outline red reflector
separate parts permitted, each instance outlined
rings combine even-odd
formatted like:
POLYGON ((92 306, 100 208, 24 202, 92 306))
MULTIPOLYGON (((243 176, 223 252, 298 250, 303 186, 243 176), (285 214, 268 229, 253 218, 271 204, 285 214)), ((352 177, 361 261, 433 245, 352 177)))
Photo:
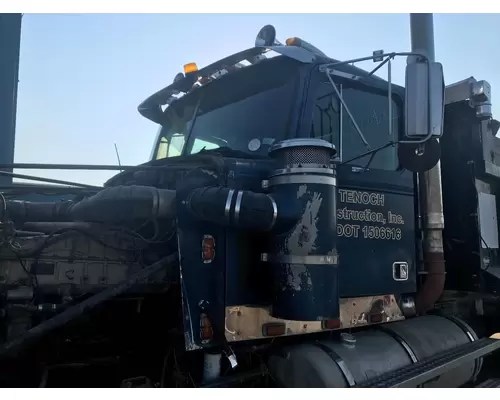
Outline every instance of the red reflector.
POLYGON ((202 259, 204 263, 210 263, 214 260, 215 256, 215 239, 210 235, 204 235, 202 242, 202 259))
POLYGON ((336 319, 337 320, 328 320, 322 321, 322 329, 336 329, 340 328, 341 324, 340 325, 340 320, 336 319))
POLYGON ((285 334, 286 332, 286 327, 285 323, 267 323, 262 325, 262 328, 263 336, 280 336, 285 334))
POLYGON ((377 313, 379 314, 371 314, 370 317, 370 322, 373 323, 378 323, 382 322, 383 317, 382 313, 377 313))

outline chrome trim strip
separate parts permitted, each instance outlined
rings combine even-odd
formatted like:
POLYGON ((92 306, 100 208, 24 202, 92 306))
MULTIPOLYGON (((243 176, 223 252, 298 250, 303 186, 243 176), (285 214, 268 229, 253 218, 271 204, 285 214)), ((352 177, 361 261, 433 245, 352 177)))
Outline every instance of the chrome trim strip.
POLYGON ((271 177, 276 176, 290 174, 316 174, 335 175, 335 170, 328 168, 323 168, 318 164, 310 164, 306 167, 298 167, 298 164, 290 167, 274 170, 271 177), (311 167, 310 165, 315 165, 311 167))
POLYGON ((336 177, 332 176, 301 175, 282 175, 278 176, 269 178, 269 187, 278 185, 287 184, 320 184, 325 185, 336 186, 336 177))
POLYGON ((276 263, 295 264, 316 265, 320 264, 325 265, 338 265, 338 255, 310 255, 306 256, 286 255, 274 255, 265 253, 261 255, 261 261, 276 263))
POLYGON ((230 189, 227 196, 226 200, 225 209, 224 215, 227 221, 229 221, 231 204, 234 193, 234 189, 230 189))
POLYGON ((400 335, 393 331, 382 326, 379 326, 379 330, 387 334, 397 341, 406 351, 408 354, 413 364, 417 363, 418 362, 418 358, 409 345, 400 335))
MULTIPOLYGON (((478 340, 478 336, 470 326, 466 323, 460 319, 452 315, 439 315, 445 318, 456 324, 467 336, 471 342, 478 340)), ((483 358, 481 357, 475 360, 475 366, 472 381, 476 380, 482 368, 483 362, 483 358)))
POLYGON ((273 218, 269 227, 268 226, 268 230, 271 230, 274 226, 276 222, 278 215, 278 208, 276 202, 272 196, 268 195, 269 200, 270 199, 273 210, 273 218))
POLYGON ((234 222, 237 224, 239 220, 240 209, 241 207, 242 197, 244 192, 241 189, 237 194, 235 206, 234 215, 234 222))
POLYGON ((314 345, 324 351, 338 366, 345 378, 349 386, 352 387, 356 385, 356 382, 352 374, 347 366, 340 356, 336 352, 326 345, 317 341, 314 345))

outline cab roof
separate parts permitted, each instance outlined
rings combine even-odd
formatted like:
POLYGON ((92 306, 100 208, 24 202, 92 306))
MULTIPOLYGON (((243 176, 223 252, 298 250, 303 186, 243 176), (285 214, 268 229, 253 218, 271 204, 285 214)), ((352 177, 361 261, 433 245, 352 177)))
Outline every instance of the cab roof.
MULTIPOLYGON (((150 96, 138 106, 139 113, 144 117, 156 123, 160 124, 163 116, 162 106, 169 106, 183 95, 188 93, 225 74, 243 68, 248 68, 266 59, 271 60, 265 56, 265 53, 272 51, 278 54, 278 57, 286 57, 295 60, 300 63, 307 64, 328 64, 338 62, 337 60, 329 58, 298 46, 274 45, 276 46, 258 46, 247 49, 217 61, 199 70, 185 74, 178 74, 173 83, 150 96), (243 61, 249 62, 248 66, 241 64, 243 61)), ((339 68, 342 72, 354 76, 365 77, 369 76, 368 72, 354 66, 346 64, 339 68)), ((384 80, 374 75, 369 75, 372 80, 379 82, 385 82, 384 80)))

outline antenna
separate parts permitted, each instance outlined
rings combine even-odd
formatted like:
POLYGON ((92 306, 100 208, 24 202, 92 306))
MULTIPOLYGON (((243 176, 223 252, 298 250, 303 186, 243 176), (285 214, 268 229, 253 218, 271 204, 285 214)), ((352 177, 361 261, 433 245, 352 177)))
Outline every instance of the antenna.
MULTIPOLYGON (((116 143, 114 143, 115 150, 118 162, 118 164, 121 168, 121 164, 118 148, 116 143)), ((120 172, 123 172, 123 170, 120 170, 120 172)))

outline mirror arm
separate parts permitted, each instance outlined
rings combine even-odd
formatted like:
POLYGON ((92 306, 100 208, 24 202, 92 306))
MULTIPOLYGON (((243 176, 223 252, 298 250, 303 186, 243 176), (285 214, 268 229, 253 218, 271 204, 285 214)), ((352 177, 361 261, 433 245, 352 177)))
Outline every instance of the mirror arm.
POLYGON ((341 103, 341 109, 346 111, 358 134, 368 150, 363 153, 344 161, 340 160, 341 165, 349 163, 356 160, 370 155, 368 162, 364 169, 366 171, 373 160, 376 153, 388 147, 400 144, 405 144, 420 145, 421 148, 427 142, 432 139, 434 135, 431 115, 432 111, 431 97, 432 83, 432 68, 430 60, 426 55, 415 52, 406 52, 379 54, 383 51, 379 51, 370 56, 361 58, 324 64, 319 67, 320 71, 326 73, 328 79, 333 87, 335 92, 341 103), (337 71, 335 67, 342 65, 351 64, 358 62, 372 60, 380 63, 365 77, 357 77, 360 82, 376 73, 386 62, 388 66, 388 115, 389 123, 388 132, 390 137, 392 137, 393 131, 392 117, 393 113, 392 106, 392 66, 391 61, 397 56, 416 57, 418 63, 426 64, 427 72, 427 120, 427 127, 428 131, 425 137, 417 140, 401 140, 391 141, 374 149, 372 149, 355 120, 331 76, 331 75, 337 71))
POLYGON ((370 77, 374 74, 383 66, 387 63, 391 61, 390 60, 394 58, 394 56, 390 55, 389 55, 381 62, 370 72, 368 74, 366 77, 367 78, 362 78, 362 80, 370 77))
POLYGON ((418 57, 423 62, 429 62, 428 58, 423 54, 415 52, 391 52, 393 53, 375 54, 370 56, 344 61, 338 61, 321 65, 320 67, 320 71, 324 71, 327 69, 342 65, 355 63, 365 61, 373 60, 377 59, 382 58, 384 59, 388 57, 393 59, 397 56, 414 56, 418 57))
POLYGON ((371 150, 371 146, 370 146, 362 132, 356 122, 348 107, 339 91, 328 70, 326 72, 327 77, 332 85, 336 93, 336 94, 354 126, 358 134, 363 142, 365 146, 368 150, 371 150))
POLYGON ((389 57, 387 58, 388 74, 388 134, 392 139, 392 71, 391 58, 389 57))
POLYGON ((372 154, 371 154, 369 159, 365 167, 364 168, 365 173, 369 168, 373 160, 376 153, 377 152, 372 152, 372 154))
POLYGON ((400 142, 398 142, 391 141, 387 143, 376 148, 360 154, 340 163, 340 165, 343 165, 351 162, 364 157, 370 155, 374 154, 384 149, 395 145, 399 143, 400 142))

